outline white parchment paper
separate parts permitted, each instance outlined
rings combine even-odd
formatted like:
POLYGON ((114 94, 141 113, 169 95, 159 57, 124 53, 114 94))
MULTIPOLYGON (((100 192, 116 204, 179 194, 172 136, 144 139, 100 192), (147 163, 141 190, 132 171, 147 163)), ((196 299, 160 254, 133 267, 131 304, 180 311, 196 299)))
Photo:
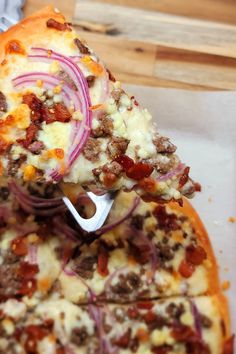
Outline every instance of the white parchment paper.
POLYGON ((177 151, 183 162, 191 167, 191 175, 193 179, 200 182, 202 186, 202 192, 195 197, 192 202, 208 231, 220 268, 221 281, 229 280, 231 285, 227 293, 230 300, 230 308, 233 332, 236 333, 236 223, 230 223, 227 219, 231 216, 236 217, 236 92, 197 92, 178 90, 141 87, 126 85, 127 91, 135 95, 142 105, 149 108, 162 133, 166 134, 178 147, 177 151))

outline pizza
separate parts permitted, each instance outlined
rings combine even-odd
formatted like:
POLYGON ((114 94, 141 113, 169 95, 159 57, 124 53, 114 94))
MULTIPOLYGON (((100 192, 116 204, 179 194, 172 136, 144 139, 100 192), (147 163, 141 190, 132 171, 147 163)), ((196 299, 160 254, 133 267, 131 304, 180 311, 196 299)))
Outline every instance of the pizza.
POLYGON ((233 337, 230 330, 229 312, 226 299, 220 289, 215 258, 206 232, 198 216, 189 203, 185 200, 182 208, 175 203, 164 205, 146 203, 137 197, 135 193, 121 193, 117 197, 109 218, 101 229, 92 234, 80 230, 62 204, 58 204, 57 188, 52 185, 44 186, 40 184, 26 183, 20 185, 1 179, 0 186, 0 352, 6 353, 39 354, 84 353, 97 354, 128 353, 149 354, 233 354, 233 337))
POLYGON ((1 314, 1 330, 0 347, 4 353, 77 353, 81 354, 92 353, 116 353, 127 354, 131 353, 146 354, 164 354, 168 353, 181 354, 217 354, 228 353, 227 348, 231 345, 232 339, 226 339, 229 332, 227 315, 225 311, 225 298, 220 295, 213 296, 201 296, 196 298, 174 297, 168 299, 139 302, 124 305, 112 304, 94 304, 78 306, 62 298, 51 298, 32 305, 12 299, 0 304, 1 314), (17 333, 16 337, 12 333, 17 333))
POLYGON ((134 96, 127 94, 122 87, 96 55, 58 11, 48 7, 24 20, 4 33, 0 34, 0 152, 1 156, 0 167, 1 175, 13 177, 29 182, 54 183, 65 182, 78 184, 90 189, 116 190, 120 189, 135 190, 146 198, 161 200, 180 200, 181 195, 191 196, 198 187, 189 177, 189 167, 182 163, 175 153, 176 148, 167 137, 162 136, 153 124, 150 113, 138 103, 134 96))

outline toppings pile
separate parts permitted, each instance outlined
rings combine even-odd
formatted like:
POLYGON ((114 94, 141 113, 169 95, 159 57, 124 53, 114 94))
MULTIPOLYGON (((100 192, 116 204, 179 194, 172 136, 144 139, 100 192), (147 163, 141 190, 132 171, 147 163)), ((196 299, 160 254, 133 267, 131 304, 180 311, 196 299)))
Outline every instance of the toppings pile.
POLYGON ((182 164, 175 154, 176 148, 167 138, 160 135, 153 126, 150 114, 140 106, 134 96, 127 95, 121 86, 89 47, 77 35, 69 23, 58 21, 52 17, 44 23, 44 28, 52 40, 40 41, 40 47, 35 40, 11 39, 5 45, 5 56, 0 65, 0 74, 3 78, 0 88, 0 150, 1 160, 0 171, 3 176, 14 176, 29 182, 53 183, 66 182, 77 183, 89 189, 134 190, 144 198, 148 199, 169 201, 173 199, 181 203, 181 195, 193 196, 196 186, 189 177, 189 168, 182 164))
MULTIPOLYGON (((122 353, 123 349, 131 353, 166 353, 187 354, 203 352, 208 354, 223 353, 215 350, 215 345, 207 336, 213 335, 219 348, 225 345, 224 354, 232 353, 233 338, 228 337, 227 324, 218 304, 218 289, 214 294, 211 283, 213 259, 209 249, 198 236, 198 230, 190 215, 184 209, 180 211, 173 206, 167 206, 145 203, 132 193, 122 193, 118 196, 113 209, 105 225, 97 233, 90 234, 80 230, 68 212, 62 208, 56 189, 50 185, 42 187, 38 184, 25 184, 21 186, 14 182, 3 185, 0 191, 1 204, 0 225, 1 238, 0 243, 0 256, 2 260, 0 267, 0 349, 7 353, 13 348, 23 353, 37 354, 46 353, 122 353)), ((88 200, 81 195, 76 203, 78 208, 88 200)))
MULTIPOLYGON (((26 20, 20 31, 30 30, 31 35, 20 36, 20 40, 9 37, 5 47, 5 56, 0 65, 0 317, 0 353, 13 354, 130 354, 233 354, 234 337, 230 333, 226 301, 219 288, 216 264, 208 239, 199 220, 182 196, 190 196, 201 187, 189 178, 189 167, 181 163, 175 154, 176 148, 167 138, 160 135, 150 123, 150 114, 142 108, 133 96, 128 96, 114 77, 104 66, 89 47, 77 35, 69 23, 65 22, 62 16, 51 9, 52 17, 38 16, 35 20, 46 34, 33 36, 26 20), (72 182, 87 188, 99 190, 126 190, 117 196, 112 210, 104 226, 94 233, 88 233, 79 228, 62 201, 56 185, 60 182, 72 182), (161 203, 172 200, 177 201, 183 208, 174 203, 167 205, 161 203), (162 204, 146 203, 142 200, 156 200, 162 204)), ((88 218, 91 212, 87 196, 82 191, 73 201, 81 216, 88 218)))

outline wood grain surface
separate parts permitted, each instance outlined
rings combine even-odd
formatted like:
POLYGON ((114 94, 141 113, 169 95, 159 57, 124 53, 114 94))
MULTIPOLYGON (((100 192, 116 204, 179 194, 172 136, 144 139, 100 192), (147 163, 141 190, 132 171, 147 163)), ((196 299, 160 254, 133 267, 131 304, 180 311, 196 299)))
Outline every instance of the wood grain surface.
POLYGON ((173 87, 200 90, 236 90, 236 0, 110 0, 59 0, 55 1, 41 0, 27 0, 24 11, 28 14, 48 3, 52 3, 63 12, 77 27, 79 32, 101 57, 119 80, 129 83, 166 87, 173 87))

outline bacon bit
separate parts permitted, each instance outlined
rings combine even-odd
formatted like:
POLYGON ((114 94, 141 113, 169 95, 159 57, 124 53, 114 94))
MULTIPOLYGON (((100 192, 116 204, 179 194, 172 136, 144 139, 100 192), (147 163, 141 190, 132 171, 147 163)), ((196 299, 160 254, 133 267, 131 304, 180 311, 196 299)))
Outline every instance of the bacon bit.
POLYGON ((37 353, 37 341, 29 336, 28 336, 25 342, 24 346, 26 353, 37 353))
POLYGON ((150 178, 143 178, 140 182, 139 180, 138 186, 143 190, 149 194, 155 193, 157 185, 156 186, 156 181, 152 178, 148 177, 150 178))
POLYGON ((149 177, 153 171, 154 168, 150 165, 145 163, 140 162, 135 164, 126 172, 127 177, 131 178, 135 180, 140 180, 146 177, 149 177))
POLYGON ((98 63, 93 60, 90 56, 87 55, 83 57, 82 56, 81 60, 84 65, 96 76, 99 76, 103 74, 104 72, 104 70, 102 66, 98 63))
POLYGON ((235 335, 233 335, 227 339, 224 344, 223 351, 223 353, 221 354, 234 354, 234 343, 235 335))
POLYGON ((53 107, 52 109, 47 108, 49 107, 43 106, 42 111, 42 116, 44 121, 48 124, 52 123, 56 121, 64 123, 68 122, 71 120, 72 116, 71 114, 63 103, 56 103, 53 107))
POLYGON ((125 172, 126 172, 134 165, 134 161, 129 157, 125 155, 119 155, 121 156, 117 156, 114 160, 115 161, 121 165, 125 172))
POLYGON ((66 23, 61 23, 52 18, 51 18, 46 22, 46 26, 49 28, 55 29, 61 31, 72 31, 72 30, 69 23, 65 22, 66 23))
POLYGON ((149 339, 149 333, 143 328, 139 328, 136 333, 136 335, 141 342, 147 342, 149 339))
POLYGON ((129 328, 122 336, 114 341, 114 344, 118 346, 119 347, 124 348, 124 349, 128 347, 131 337, 131 328, 129 328))
POLYGON ((229 289, 231 284, 230 285, 230 281, 224 281, 221 286, 222 290, 225 291, 229 289))
POLYGON ((23 177, 24 181, 31 181, 35 179, 36 175, 36 171, 37 171, 35 167, 31 165, 29 165, 24 168, 24 172, 23 177))
POLYGON ((27 149, 31 143, 35 140, 37 133, 39 129, 39 128, 35 123, 31 123, 29 127, 26 130, 26 138, 24 139, 20 139, 16 141, 21 144, 25 148, 27 149))
POLYGON ((32 297, 32 296, 37 289, 37 283, 35 279, 23 279, 21 285, 20 289, 18 291, 19 294, 22 295, 26 295, 30 297, 32 297))
POLYGON ((28 247, 27 238, 23 237, 19 237, 15 239, 11 242, 11 248, 13 253, 18 256, 24 256, 28 254, 28 247))
POLYGON ((173 326, 171 333, 172 337, 177 341, 183 341, 190 342, 195 341, 198 339, 199 339, 196 333, 188 326, 180 324, 177 324, 173 326))
POLYGON ((207 255, 204 249, 200 246, 189 245, 186 249, 186 255, 185 257, 187 262, 192 264, 194 265, 198 265, 202 264, 202 263, 207 257, 207 255))
POLYGON ((153 303, 150 301, 145 301, 141 302, 138 302, 137 304, 137 308, 140 309, 145 309, 149 310, 153 307, 153 303))
POLYGON ((131 100, 133 100, 134 104, 137 106, 139 106, 139 104, 133 95, 132 97, 131 95, 131 100))
POLYGON ((202 188, 201 184, 197 182, 194 183, 195 191, 197 192, 201 192, 202 188))
POLYGON ((42 339, 50 334, 50 331, 51 327, 47 328, 46 326, 40 325, 28 325, 24 330, 24 334, 28 335, 27 336, 24 346, 25 349, 27 353, 37 353, 37 342, 42 340, 42 339))
POLYGON ((167 345, 163 345, 165 346, 156 347, 152 347, 152 349, 151 349, 153 354, 168 354, 171 350, 173 348, 167 345))
POLYGON ((21 262, 18 271, 18 275, 23 278, 26 279, 30 279, 34 277, 39 271, 39 268, 37 264, 31 264, 27 262, 21 262))
POLYGON ((187 278, 191 277, 191 276, 195 270, 195 268, 193 264, 189 263, 185 260, 181 260, 183 261, 180 263, 179 269, 178 269, 180 274, 185 278, 187 278))
POLYGON ((25 328, 25 332, 32 338, 36 339, 37 340, 41 340, 48 335, 48 329, 43 327, 42 325, 30 325, 25 328))
POLYGON ((186 167, 184 170, 182 175, 179 180, 179 188, 182 188, 187 182, 189 178, 189 175, 190 167, 186 167))
POLYGON ((12 54, 25 55, 26 53, 24 48, 22 44, 19 40, 12 40, 8 42, 5 47, 5 53, 8 54, 12 54))
POLYGON ((129 307, 127 311, 127 314, 130 319, 137 319, 139 316, 139 312, 137 308, 138 307, 133 306, 131 307, 129 307))
POLYGON ((103 244, 101 243, 100 242, 98 249, 98 273, 102 276, 107 276, 109 274, 108 267, 108 257, 109 255, 107 250, 103 244))
POLYGON ((42 106, 43 104, 41 100, 33 93, 31 93, 23 95, 22 103, 26 104, 31 110, 31 120, 32 122, 36 121, 40 121, 42 120, 41 113, 42 106))
POLYGON ((148 324, 149 324, 153 323, 156 319, 157 317, 155 316, 157 315, 152 312, 153 311, 148 311, 143 317, 144 321, 148 324))

